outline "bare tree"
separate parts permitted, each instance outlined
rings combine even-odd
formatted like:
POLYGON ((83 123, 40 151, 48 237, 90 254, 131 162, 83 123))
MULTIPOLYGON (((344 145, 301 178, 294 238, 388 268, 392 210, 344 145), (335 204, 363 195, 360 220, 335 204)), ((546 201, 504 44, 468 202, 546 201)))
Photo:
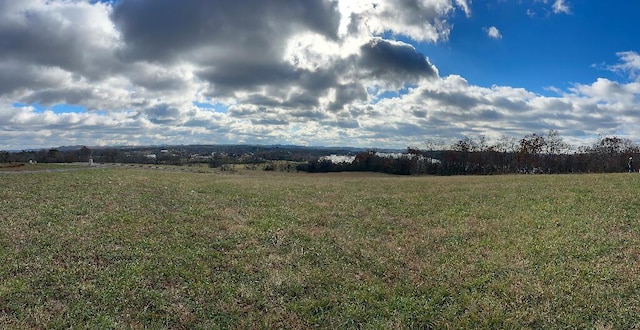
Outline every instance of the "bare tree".
POLYGON ((560 134, 557 130, 552 129, 547 132, 545 140, 545 153, 552 155, 558 155, 562 153, 566 153, 571 147, 566 143, 564 141, 560 134))
POLYGON ((478 147, 477 143, 470 137, 466 136, 465 135, 462 139, 456 142, 451 146, 451 150, 455 151, 464 152, 470 152, 477 151, 478 147))
POLYGON ((518 154, 518 158, 520 165, 526 167, 527 171, 529 171, 538 167, 541 165, 539 157, 540 153, 544 150, 546 143, 544 137, 536 133, 532 133, 525 136, 524 138, 520 140, 520 148, 518 154))
POLYGON ((518 141, 514 137, 503 135, 497 140, 496 147, 496 151, 504 153, 510 153, 518 151, 518 141))

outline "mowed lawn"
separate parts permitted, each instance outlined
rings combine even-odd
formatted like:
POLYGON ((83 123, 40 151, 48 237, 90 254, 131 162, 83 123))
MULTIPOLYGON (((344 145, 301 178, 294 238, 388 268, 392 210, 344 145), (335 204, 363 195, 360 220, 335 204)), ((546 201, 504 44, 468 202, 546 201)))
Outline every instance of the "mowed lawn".
POLYGON ((0 328, 281 328, 601 328, 631 328, 640 326, 640 174, 630 174, 407 177, 349 173, 331 174, 276 173, 259 171, 228 173, 187 173, 147 169, 110 169, 0 175, 0 328))

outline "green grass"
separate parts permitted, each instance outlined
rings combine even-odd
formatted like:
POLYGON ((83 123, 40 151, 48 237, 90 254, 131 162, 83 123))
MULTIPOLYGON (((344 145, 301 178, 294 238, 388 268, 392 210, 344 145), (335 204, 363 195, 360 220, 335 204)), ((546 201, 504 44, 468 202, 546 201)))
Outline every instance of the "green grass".
POLYGON ((85 164, 75 163, 71 164, 63 163, 36 163, 32 164, 16 163, 0 163, 0 172, 14 172, 35 171, 54 170, 69 169, 73 169, 87 167, 89 166, 85 164))
POLYGON ((631 328, 640 326, 640 176, 631 174, 457 177, 401 177, 370 174, 304 174, 243 171, 236 173, 182 173, 129 168, 0 176, 0 328, 281 328, 476 328, 631 328))

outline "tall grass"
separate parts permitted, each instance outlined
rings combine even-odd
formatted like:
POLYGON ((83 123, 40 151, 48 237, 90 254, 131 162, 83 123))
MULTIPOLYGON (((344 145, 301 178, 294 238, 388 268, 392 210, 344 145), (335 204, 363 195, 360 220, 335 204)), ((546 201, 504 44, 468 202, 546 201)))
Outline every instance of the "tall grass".
POLYGON ((182 173, 134 169, 107 169, 75 172, 0 175, 0 326, 11 328, 399 328, 449 328, 472 327, 495 328, 627 328, 640 326, 640 176, 629 174, 587 175, 460 177, 400 177, 369 174, 284 174, 247 171, 232 174, 182 173))

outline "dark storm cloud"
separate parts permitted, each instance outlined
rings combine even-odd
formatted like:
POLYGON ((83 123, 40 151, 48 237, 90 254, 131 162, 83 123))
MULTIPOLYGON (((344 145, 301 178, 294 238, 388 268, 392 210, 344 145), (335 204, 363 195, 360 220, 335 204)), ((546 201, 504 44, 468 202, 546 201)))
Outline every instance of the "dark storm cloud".
POLYGON ((426 118, 428 114, 428 111, 424 110, 413 110, 412 113, 415 117, 422 118, 426 118))
POLYGON ((446 91, 426 89, 422 92, 422 96, 426 99, 435 100, 441 104, 446 106, 457 107, 465 109, 470 109, 480 104, 482 100, 478 98, 463 91, 452 91, 450 92, 446 91))
POLYGON ((148 90, 155 91, 177 91, 187 89, 191 82, 177 74, 161 74, 162 70, 160 68, 156 68, 149 70, 140 69, 136 70, 133 67, 129 76, 129 81, 137 86, 140 86, 148 90))
POLYGON ((301 109, 297 109, 299 110, 293 110, 289 112, 289 115, 294 118, 303 120, 319 121, 327 118, 327 116, 326 112, 317 110, 301 109))
POLYGON ((349 118, 342 118, 338 120, 324 120, 321 122, 323 126, 330 127, 336 127, 342 129, 353 129, 360 128, 360 125, 357 120, 349 118))
POLYGON ((217 62, 215 67, 204 69, 197 73, 199 78, 213 83, 215 85, 213 95, 224 95, 240 90, 250 90, 260 86, 271 85, 283 86, 298 80, 301 73, 293 67, 283 62, 255 62, 230 59, 217 62))
POLYGON ((351 34, 357 34, 358 32, 359 26, 361 26, 364 19, 364 17, 353 12, 350 16, 350 22, 348 26, 348 32, 351 34))
POLYGON ((82 57, 86 39, 84 32, 71 25, 59 18, 42 11, 30 10, 25 10, 13 17, 0 19, 0 60, 18 59, 27 63, 35 63, 48 66, 56 66, 75 71, 81 70, 84 63, 82 57))
POLYGON ((66 89, 42 89, 30 94, 21 101, 31 104, 33 103, 48 104, 57 104, 61 103, 70 104, 82 104, 96 97, 90 89, 66 89))
POLYGON ((319 106, 319 100, 317 96, 312 93, 305 92, 301 92, 292 95, 287 99, 284 105, 289 108, 293 109, 304 108, 314 108, 319 106))
POLYGON ((146 109, 145 113, 147 118, 153 123, 158 124, 170 123, 178 121, 182 118, 180 109, 174 106, 167 104, 160 104, 153 107, 146 109))
MULTIPOLYGON (((273 107, 294 109, 316 107, 319 105, 318 96, 311 92, 307 91, 302 91, 290 94, 286 99, 280 99, 259 93, 254 93, 242 99, 244 103, 267 107, 273 107)), ((266 93, 270 95, 275 93, 266 93)))
POLYGON ((45 87, 58 87, 60 80, 52 77, 55 70, 59 79, 62 72, 67 72, 90 81, 98 79, 111 71, 110 67, 118 65, 111 57, 116 34, 106 16, 107 7, 99 4, 94 5, 78 2, 52 2, 38 6, 37 1, 0 1, 2 5, 0 9, 0 66, 2 73, 0 80, 0 93, 7 93, 20 88, 35 90, 45 87), (18 77, 14 71, 24 72, 18 77), (14 67, 7 71, 6 67, 14 67))
POLYGON ((271 1, 255 0, 245 0, 240 3, 226 0, 123 0, 118 2, 113 11, 112 18, 122 33, 127 46, 124 55, 139 59, 169 60, 187 51, 209 45, 219 46, 221 54, 227 51, 245 51, 256 57, 274 57, 273 53, 280 54, 285 38, 298 30, 311 30, 333 39, 337 38, 337 33, 340 17, 333 1, 315 0, 302 1, 294 0, 271 1))
POLYGON ((573 110, 573 104, 570 102, 566 100, 558 99, 552 99, 547 102, 546 106, 549 110, 562 112, 563 111, 567 112, 573 110))
POLYGON ((28 87, 33 88, 41 88, 47 85, 46 81, 38 83, 38 76, 40 76, 38 68, 32 66, 28 66, 16 61, 9 61, 4 63, 0 62, 0 81, 0 95, 8 94, 20 89, 28 87))
POLYGON ((91 79, 98 79, 120 68, 120 63, 112 56, 118 47, 118 33, 113 24, 108 18, 109 6, 104 4, 91 4, 80 1, 47 1, 40 5, 37 1, 14 1, 18 5, 7 12, 0 12, 0 59, 4 60, 12 58, 28 63, 61 68, 68 71, 77 73, 91 79))
POLYGON ((228 108, 228 115, 235 118, 254 117, 258 116, 259 114, 267 112, 267 107, 261 106, 249 105, 242 104, 238 105, 234 105, 228 108))
POLYGON ((398 42, 394 42, 378 38, 374 38, 360 48, 361 52, 360 64, 361 68, 368 70, 373 77, 380 79, 401 80, 403 81, 408 79, 415 80, 421 78, 432 78, 437 77, 437 73, 435 69, 428 61, 424 55, 416 50, 413 46, 398 42))
POLYGON ((481 111, 478 116, 479 120, 486 121, 492 121, 499 120, 503 118, 503 115, 499 112, 495 110, 490 109, 486 109, 481 111))
POLYGON ((243 99, 244 103, 251 104, 264 107, 278 107, 282 105, 281 101, 273 97, 261 94, 262 93, 256 93, 248 96, 243 99))
POLYGON ((294 66, 284 59, 285 46, 291 36, 300 32, 315 32, 331 40, 336 40, 340 18, 336 2, 327 0, 312 0, 308 1, 286 0, 276 1, 248 0, 241 3, 224 0, 121 0, 114 8, 112 18, 122 35, 125 45, 119 53, 125 61, 155 61, 169 63, 186 60, 196 65, 194 73, 198 79, 211 84, 205 95, 209 97, 237 96, 239 92, 254 92, 266 88, 278 89, 283 95, 291 86, 302 86, 308 95, 302 95, 279 102, 281 106, 290 107, 302 104, 317 106, 317 98, 331 85, 335 84, 335 75, 327 70, 312 73, 294 66))
POLYGON ((495 106, 507 109, 510 109, 517 112, 521 112, 526 111, 534 109, 522 99, 515 100, 504 97, 498 97, 492 102, 495 106))
POLYGON ((82 48, 80 42, 79 33, 71 29, 66 34, 63 30, 62 23, 40 13, 26 11, 22 13, 21 21, 14 22, 4 19, 0 24, 0 59, 20 59, 26 62, 44 65, 52 65, 70 68, 76 66, 80 57, 82 48))
POLYGON ((261 125, 275 125, 280 126, 287 125, 290 123, 287 121, 282 119, 274 118, 262 118, 264 119, 254 120, 250 121, 254 124, 261 125))
POLYGON ((249 64, 225 65, 219 65, 220 69, 210 69, 199 72, 198 77, 214 84, 214 89, 210 94, 211 96, 232 95, 239 91, 255 91, 241 100, 246 103, 270 107, 277 107, 290 109, 313 108, 320 106, 320 99, 328 94, 331 89, 336 90, 336 100, 329 105, 329 110, 338 110, 356 100, 367 100, 366 88, 359 82, 339 83, 340 77, 350 70, 353 65, 354 57, 349 58, 332 62, 330 66, 314 71, 295 68, 287 63, 282 63, 266 66, 249 64), (291 87, 296 87, 295 92, 291 91, 291 87))
POLYGON ((349 104, 355 100, 359 100, 363 101, 367 99, 368 96, 366 90, 362 84, 358 82, 348 84, 344 84, 337 86, 336 93, 336 98, 334 102, 330 105, 329 109, 333 111, 342 109, 345 105, 349 104))

